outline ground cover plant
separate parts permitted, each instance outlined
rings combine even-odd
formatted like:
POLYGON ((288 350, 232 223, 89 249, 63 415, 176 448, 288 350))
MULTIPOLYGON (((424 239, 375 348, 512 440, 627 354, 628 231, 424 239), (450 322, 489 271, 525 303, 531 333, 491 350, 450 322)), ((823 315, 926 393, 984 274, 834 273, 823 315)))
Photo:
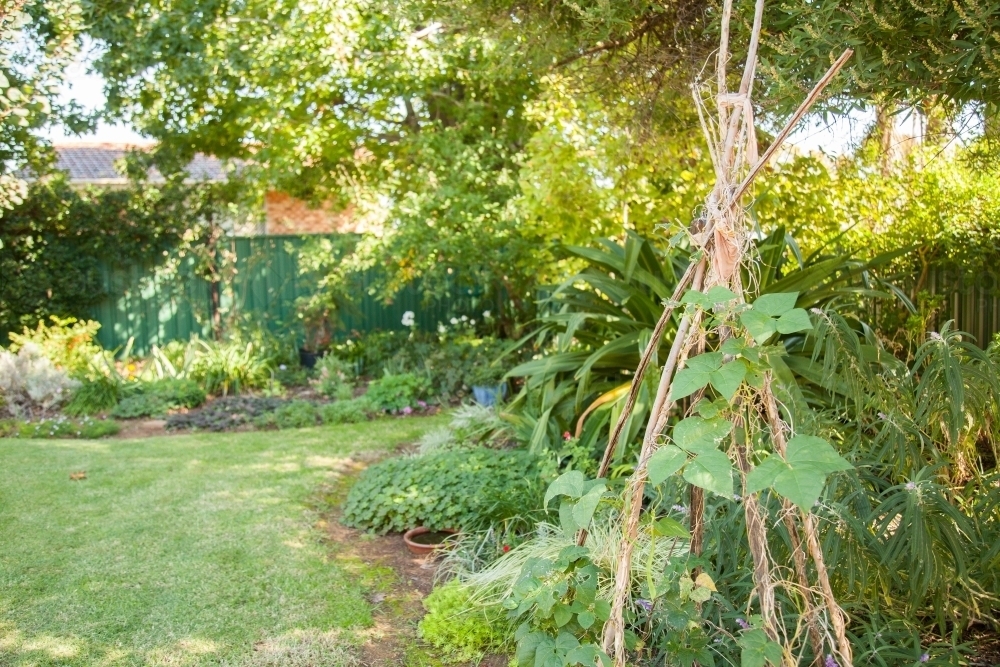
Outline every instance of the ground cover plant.
POLYGON ((370 383, 366 395, 368 400, 375 409, 389 412, 412 411, 417 408, 426 406, 424 399, 429 398, 430 384, 427 378, 413 373, 405 373, 393 374, 388 373, 370 383))
POLYGON ((343 521, 348 525, 380 533, 404 531, 419 526, 435 529, 470 529, 539 511, 542 483, 537 459, 529 453, 483 449, 472 449, 463 451, 448 451, 390 459, 366 469, 349 493, 344 506, 343 521))
POLYGON ((206 394, 193 379, 167 378, 150 382, 136 383, 125 390, 127 394, 111 411, 112 416, 127 419, 154 416, 163 416, 169 411, 181 408, 196 408, 206 401, 206 394))
POLYGON ((216 399, 197 410, 169 415, 166 420, 166 428, 171 429, 193 429, 217 431, 227 430, 251 424, 254 419, 273 412, 288 402, 284 399, 273 397, 251 396, 229 396, 216 399))
POLYGON ((90 417, 70 418, 63 416, 56 417, 43 417, 33 420, 21 420, 13 419, 0 421, 0 437, 29 439, 36 438, 44 438, 96 439, 116 435, 120 430, 120 425, 112 419, 99 419, 90 417))
POLYGON ((0 635, 0 663, 17 667, 36 665, 92 666, 96 664, 141 665, 170 663, 251 667, 325 665, 344 667, 357 665, 358 634, 373 620, 365 582, 375 580, 367 565, 330 558, 313 504, 322 486, 338 479, 350 469, 349 458, 370 455, 417 438, 426 429, 444 422, 440 417, 423 420, 384 420, 360 425, 296 430, 278 439, 267 433, 195 434, 137 440, 56 442, 36 440, 0 440, 0 463, 7 483, 0 485, 0 635))

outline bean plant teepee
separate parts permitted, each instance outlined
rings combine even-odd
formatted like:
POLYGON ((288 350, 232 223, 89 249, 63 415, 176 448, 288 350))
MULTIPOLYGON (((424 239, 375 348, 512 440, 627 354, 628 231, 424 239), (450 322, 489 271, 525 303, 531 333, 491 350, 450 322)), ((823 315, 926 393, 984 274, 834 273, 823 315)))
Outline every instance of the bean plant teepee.
MULTIPOLYGON (((603 648, 618 667, 625 664, 625 610, 630 590, 631 563, 642 517, 645 485, 679 473, 690 486, 690 552, 697 557, 703 551, 705 491, 733 496, 734 481, 738 484, 746 523, 746 539, 753 562, 753 583, 766 662, 796 665, 800 633, 807 637, 815 660, 852 666, 845 616, 834 597, 812 510, 830 473, 850 467, 824 439, 796 432, 793 416, 778 402, 773 367, 780 347, 768 344, 774 336, 811 329, 809 313, 795 306, 797 293, 769 294, 747 304, 744 295, 755 274, 744 201, 750 185, 853 52, 847 49, 829 68, 764 154, 758 157, 751 100, 764 4, 758 0, 738 91, 729 90, 731 0, 723 5, 713 110, 709 108, 712 95, 701 85, 693 89, 717 178, 701 215, 690 228, 692 242, 700 248, 668 301, 634 375, 624 409, 612 431, 597 477, 606 476, 617 444, 664 331, 675 310, 682 312, 673 344, 664 363, 636 468, 627 483, 621 519, 622 537, 610 616, 603 629, 603 648), (791 541, 793 563, 774 563, 768 551, 768 522, 758 494, 769 489, 781 498, 781 521, 791 541), (781 620, 788 617, 776 608, 775 587, 781 587, 797 604, 799 627, 786 628, 781 620), (680 405, 689 406, 683 418, 665 435, 668 418, 680 405)), ((577 543, 584 545, 588 535, 581 529, 577 543)), ((705 586, 715 587, 710 578, 701 580, 705 586)))

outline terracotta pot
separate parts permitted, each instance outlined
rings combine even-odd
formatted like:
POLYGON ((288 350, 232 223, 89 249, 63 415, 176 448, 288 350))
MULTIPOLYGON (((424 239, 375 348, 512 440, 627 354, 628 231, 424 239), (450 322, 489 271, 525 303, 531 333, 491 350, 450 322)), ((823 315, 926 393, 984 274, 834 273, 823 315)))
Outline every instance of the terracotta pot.
POLYGON ((413 539, 417 537, 429 533, 445 533, 449 535, 458 534, 457 530, 450 529, 434 530, 421 526, 408 530, 403 536, 404 542, 409 550, 416 555, 428 555, 446 546, 446 542, 432 543, 423 543, 413 539))

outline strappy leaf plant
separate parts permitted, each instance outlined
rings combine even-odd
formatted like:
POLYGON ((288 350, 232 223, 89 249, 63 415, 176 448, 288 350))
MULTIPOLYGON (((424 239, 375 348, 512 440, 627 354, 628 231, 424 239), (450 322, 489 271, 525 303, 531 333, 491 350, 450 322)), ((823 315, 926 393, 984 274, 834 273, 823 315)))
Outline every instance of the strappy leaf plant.
MULTIPOLYGON (((690 262, 690 252, 685 248, 668 246, 630 232, 622 244, 605 238, 597 247, 566 246, 563 251, 586 266, 559 286, 541 303, 543 314, 535 330, 521 341, 541 351, 537 357, 514 368, 508 376, 524 378, 523 392, 513 400, 508 413, 534 448, 555 447, 561 433, 570 432, 591 442, 619 414, 640 355, 652 335, 664 302, 670 299, 679 278, 690 262)), ((773 317, 750 311, 756 333, 768 340, 774 332, 782 339, 802 339, 792 328, 791 316, 800 324, 808 309, 839 303, 855 311, 863 299, 889 295, 890 288, 871 273, 893 257, 887 254, 867 262, 840 256, 802 256, 796 243, 781 228, 755 243, 755 251, 761 258, 759 274, 745 278, 761 295, 798 292, 794 315, 773 317)), ((623 442, 632 442, 645 420, 658 379, 652 372, 646 377, 637 404, 626 425, 623 442)), ((670 322, 661 338, 658 357, 664 358, 676 331, 676 321, 670 322)), ((794 376, 787 372, 784 378, 789 386, 794 376)))

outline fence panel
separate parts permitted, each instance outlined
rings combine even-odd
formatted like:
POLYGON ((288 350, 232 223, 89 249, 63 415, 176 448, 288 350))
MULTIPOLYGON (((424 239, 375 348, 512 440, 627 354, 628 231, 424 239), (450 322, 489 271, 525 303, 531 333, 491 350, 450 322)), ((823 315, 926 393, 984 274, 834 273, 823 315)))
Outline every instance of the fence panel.
POLYGON ((939 266, 929 272, 927 282, 927 290, 932 294, 944 296, 946 300, 939 321, 955 320, 956 328, 974 336, 978 345, 985 348, 1000 331, 1000 268, 987 267, 973 274, 949 266, 939 266))
MULTIPOLYGON (((120 348, 133 339, 133 350, 139 354, 146 354, 153 345, 163 345, 174 340, 186 341, 192 337, 211 338, 209 282, 195 271, 193 257, 181 259, 175 277, 166 278, 154 268, 137 266, 102 266, 103 285, 109 296, 91 310, 90 317, 101 323, 98 339, 106 349, 120 348)), ((236 237, 229 248, 235 253, 235 274, 230 284, 220 285, 223 312, 238 312, 275 332, 295 332, 301 341, 302 329, 297 317, 296 300, 311 295, 316 289, 316 277, 299 274, 298 252, 308 237, 292 236, 236 237)), ((351 289, 358 312, 343 314, 340 334, 378 330, 402 330, 403 313, 414 311, 416 328, 431 331, 440 324, 463 315, 474 318, 495 307, 492 300, 480 290, 454 287, 442 298, 426 300, 418 283, 407 285, 387 304, 377 297, 376 288, 384 274, 376 269, 358 274, 351 289)))

